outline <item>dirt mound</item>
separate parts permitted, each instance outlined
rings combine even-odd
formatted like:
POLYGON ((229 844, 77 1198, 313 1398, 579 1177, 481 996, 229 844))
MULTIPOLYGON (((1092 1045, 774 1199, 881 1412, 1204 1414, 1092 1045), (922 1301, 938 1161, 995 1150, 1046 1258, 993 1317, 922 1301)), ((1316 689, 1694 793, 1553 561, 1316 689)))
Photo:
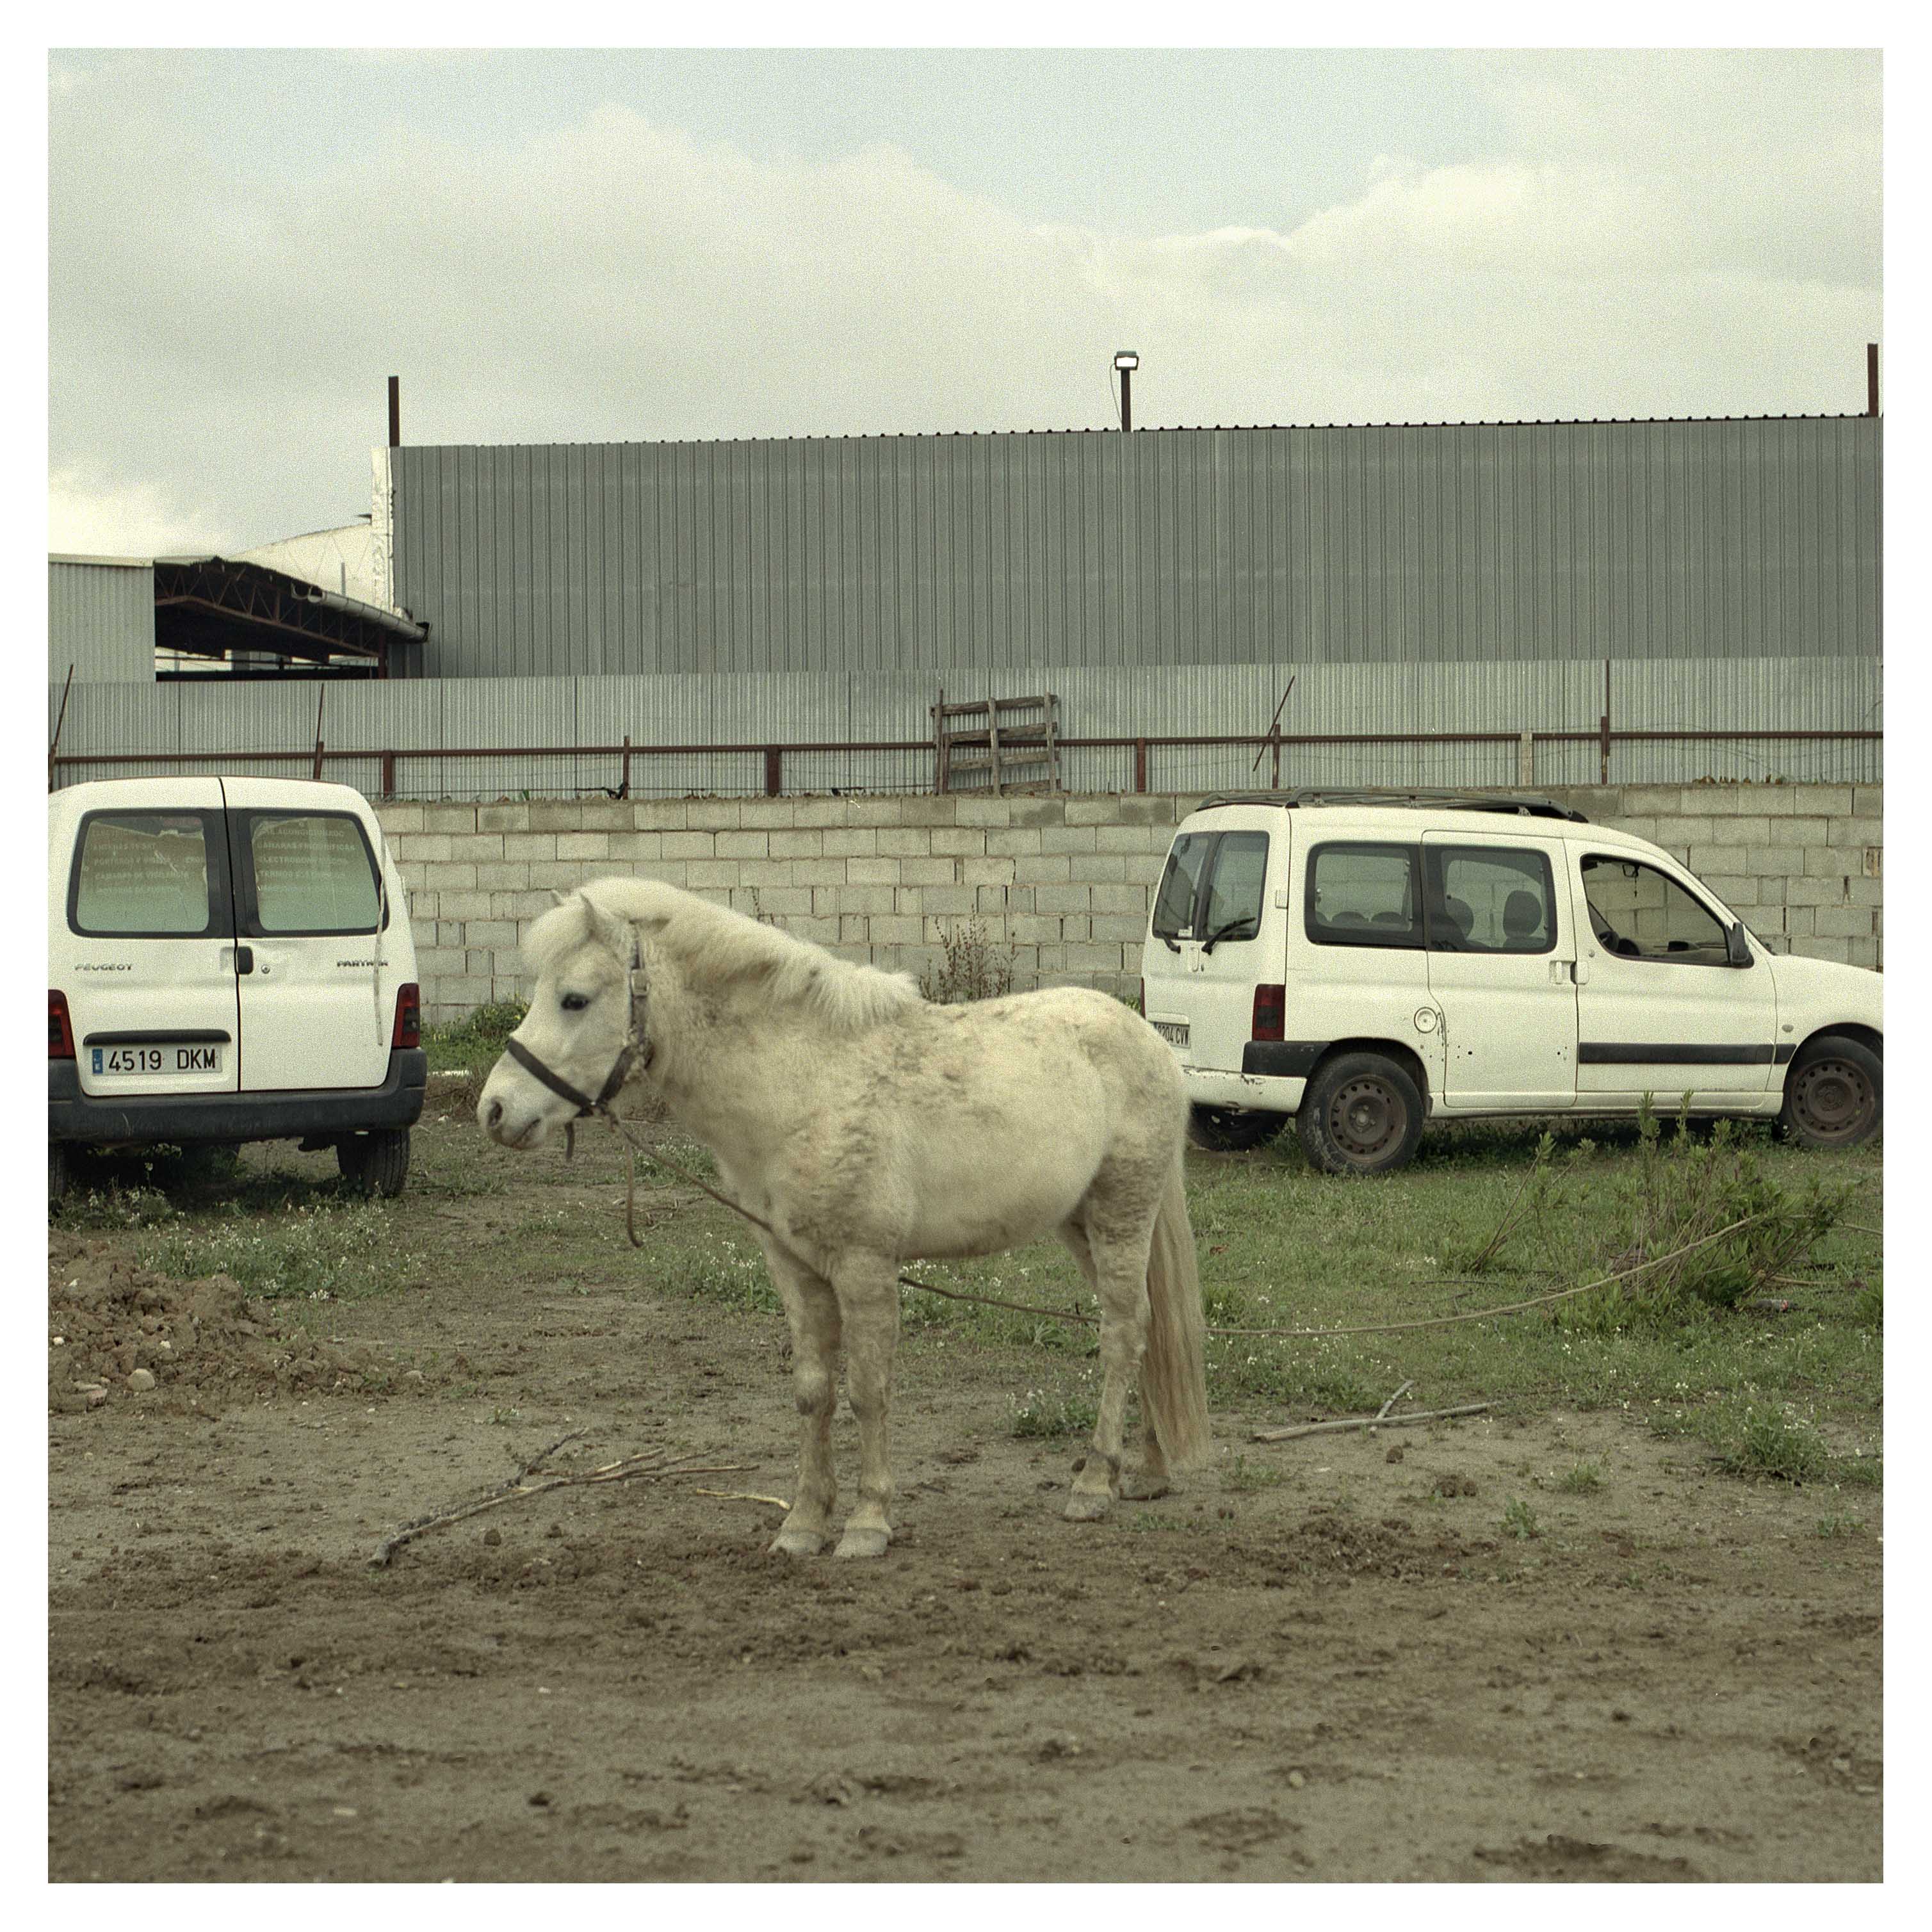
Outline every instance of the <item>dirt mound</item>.
POLYGON ((292 1391, 368 1391, 389 1387, 394 1378, 371 1351, 334 1344, 279 1324, 272 1304, 248 1298, 230 1276, 219 1274, 184 1282, 142 1269, 110 1241, 55 1238, 50 1247, 49 1398, 52 1410, 76 1412, 111 1401, 178 1400, 292 1391))

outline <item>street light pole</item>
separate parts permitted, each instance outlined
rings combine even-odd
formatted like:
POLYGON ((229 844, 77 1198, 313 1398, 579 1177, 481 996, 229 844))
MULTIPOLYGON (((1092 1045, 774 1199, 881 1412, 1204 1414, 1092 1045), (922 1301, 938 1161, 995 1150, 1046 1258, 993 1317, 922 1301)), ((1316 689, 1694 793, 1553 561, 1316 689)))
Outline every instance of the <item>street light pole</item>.
POLYGON ((1130 431, 1132 428, 1131 406, 1131 376, 1138 362, 1137 352, 1129 350, 1118 350, 1114 356, 1114 367, 1119 374, 1120 386, 1120 415, 1122 430, 1130 431))

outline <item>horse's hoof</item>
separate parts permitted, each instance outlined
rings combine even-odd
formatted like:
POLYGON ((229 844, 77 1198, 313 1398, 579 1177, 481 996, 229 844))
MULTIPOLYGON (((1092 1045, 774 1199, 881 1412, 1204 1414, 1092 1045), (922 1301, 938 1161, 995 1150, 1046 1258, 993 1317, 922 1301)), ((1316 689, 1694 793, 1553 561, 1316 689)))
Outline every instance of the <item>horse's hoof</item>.
POLYGON ((1094 1492, 1076 1490, 1070 1495, 1064 1508, 1064 1515, 1067 1520, 1090 1521, 1100 1520, 1108 1514, 1112 1502, 1112 1495, 1104 1492, 1094 1492))
POLYGON ((768 1553, 782 1554, 796 1558, 817 1556, 823 1548, 824 1540, 823 1535, 802 1528, 782 1528, 768 1547, 768 1553))
POLYGON ((885 1553, 890 1539, 890 1530, 873 1528, 846 1528, 835 1551, 835 1558, 842 1560, 879 1558, 885 1553))
POLYGON ((1123 1498, 1137 1501, 1153 1500, 1171 1494, 1172 1485, 1166 1478, 1154 1476, 1144 1471, 1135 1471, 1123 1478, 1121 1492, 1123 1498))

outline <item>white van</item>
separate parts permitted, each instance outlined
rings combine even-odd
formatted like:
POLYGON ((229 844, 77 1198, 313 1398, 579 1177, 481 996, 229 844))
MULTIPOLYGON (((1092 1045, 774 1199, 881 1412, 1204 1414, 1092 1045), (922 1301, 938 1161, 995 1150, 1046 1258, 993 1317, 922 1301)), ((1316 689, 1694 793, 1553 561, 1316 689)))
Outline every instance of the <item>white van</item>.
POLYGON ((1692 1114, 1776 1117, 1790 1138, 1813 1147, 1850 1147, 1876 1132, 1882 1114, 1882 976, 1862 968, 1772 953, 1704 885, 1658 848, 1546 800, 1451 794, 1301 791, 1210 796, 1178 827, 1156 894, 1144 952, 1143 1012, 1179 1056, 1193 1102, 1196 1140, 1223 1150, 1260 1144, 1294 1118, 1311 1162, 1331 1173, 1385 1173, 1407 1162, 1427 1118, 1635 1112, 1650 1096, 1660 1112, 1675 1112, 1688 1093, 1692 1114))
POLYGON ((420 998, 406 892, 370 806, 350 787, 316 782, 212 776, 131 779, 74 785, 49 798, 50 1196, 64 1191, 77 1146, 173 1144, 193 1146, 295 1138, 308 1150, 334 1146, 344 1176, 386 1195, 400 1192, 407 1173, 410 1129, 423 1107, 427 1063, 418 1040, 420 998))

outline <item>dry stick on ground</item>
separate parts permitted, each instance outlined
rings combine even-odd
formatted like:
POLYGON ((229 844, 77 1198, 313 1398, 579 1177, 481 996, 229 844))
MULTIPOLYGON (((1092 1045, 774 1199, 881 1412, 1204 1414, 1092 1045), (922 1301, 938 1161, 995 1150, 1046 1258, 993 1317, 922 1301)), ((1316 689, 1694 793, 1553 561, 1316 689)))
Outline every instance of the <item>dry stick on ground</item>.
POLYGON ((1374 1420, 1378 1422, 1387 1418, 1395 1403, 1402 1396, 1414 1386, 1413 1379, 1405 1381, 1385 1401, 1374 1420))
POLYGON ((1258 1442, 1274 1442, 1320 1433, 1382 1426, 1407 1426, 1426 1420, 1463 1416, 1486 1412, 1492 1405, 1484 1402, 1431 1412, 1418 1412, 1397 1416, 1384 1414, 1337 1420, 1276 1429, 1258 1429, 1252 1432, 1251 1439, 1258 1442))
POLYGON ((585 1486, 652 1478, 738 1472, 750 1465, 691 1465, 690 1456, 668 1456, 662 1452, 646 1452, 580 1473, 550 1474, 536 1482, 529 1480, 556 1451, 585 1432, 579 1430, 565 1436, 526 1462, 502 1483, 478 1497, 428 1514, 402 1526, 378 1547, 369 1567, 386 1568, 397 1550, 423 1534, 485 1510, 560 1487, 585 1486))

